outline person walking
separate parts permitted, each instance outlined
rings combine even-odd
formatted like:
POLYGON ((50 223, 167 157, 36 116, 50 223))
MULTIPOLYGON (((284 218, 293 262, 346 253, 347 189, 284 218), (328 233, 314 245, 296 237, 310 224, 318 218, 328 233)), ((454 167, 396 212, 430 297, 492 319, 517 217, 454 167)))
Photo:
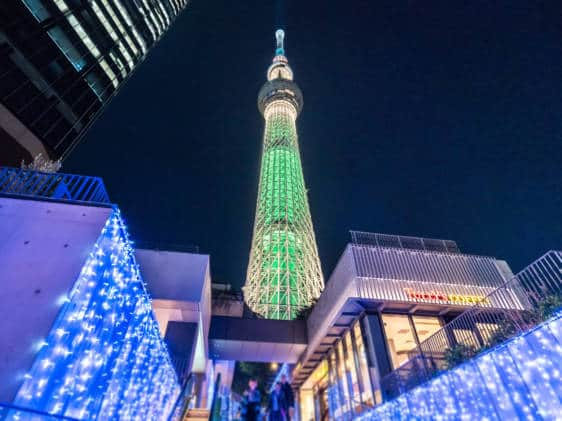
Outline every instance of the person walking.
POLYGON ((290 420, 294 415, 294 403, 295 403, 293 390, 288 380, 287 376, 284 373, 281 377, 281 387, 286 407, 285 411, 286 413, 286 421, 290 421, 290 420))
POLYGON ((244 391, 244 396, 242 402, 242 420, 247 421, 259 421, 260 407, 261 399, 261 395, 258 389, 257 390, 258 383, 256 379, 251 378, 248 383, 248 389, 244 391))
POLYGON ((282 390, 281 382, 277 382, 273 390, 270 395, 268 405, 269 421, 287 421, 287 416, 286 412, 287 404, 285 400, 285 396, 282 390))

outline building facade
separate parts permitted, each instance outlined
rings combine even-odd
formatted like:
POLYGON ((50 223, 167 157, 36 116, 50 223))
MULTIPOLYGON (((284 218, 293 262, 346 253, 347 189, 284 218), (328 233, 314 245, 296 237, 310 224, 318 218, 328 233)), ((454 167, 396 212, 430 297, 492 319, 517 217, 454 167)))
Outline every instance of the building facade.
MULTIPOLYGON (((515 288, 499 295, 488 296, 513 275, 504 261, 490 257, 462 254, 453 241, 352 232, 352 242, 347 246, 329 280, 327 286, 307 320, 308 336, 308 347, 293 371, 293 383, 299 390, 301 420, 338 420, 353 419, 369 408, 381 403, 386 396, 384 377, 394 370, 411 370, 420 362, 416 351, 420 345, 466 309, 476 304, 486 309, 486 314, 493 315, 497 309, 523 310, 526 302, 515 288)), ((456 345, 475 346, 485 343, 498 327, 494 317, 482 317, 471 324, 454 329, 439 347, 439 355, 432 356, 437 365, 445 362, 445 350, 456 345)))
POLYGON ((88 1, 68 0, 8 0, 0 3, 0 165, 19 166, 22 160, 29 163, 37 154, 52 160, 62 159, 71 151, 97 116, 186 6, 188 0, 92 0, 88 1))
POLYGON ((296 119, 302 108, 303 100, 301 91, 293 80, 293 72, 285 55, 283 42, 284 32, 280 30, 276 31, 277 44, 276 54, 267 73, 267 81, 259 91, 258 106, 265 120, 265 128, 256 214, 246 282, 244 289, 245 300, 252 310, 265 318, 280 319, 295 319, 303 309, 309 308, 320 295, 324 284, 308 202, 299 151, 296 124, 296 119))

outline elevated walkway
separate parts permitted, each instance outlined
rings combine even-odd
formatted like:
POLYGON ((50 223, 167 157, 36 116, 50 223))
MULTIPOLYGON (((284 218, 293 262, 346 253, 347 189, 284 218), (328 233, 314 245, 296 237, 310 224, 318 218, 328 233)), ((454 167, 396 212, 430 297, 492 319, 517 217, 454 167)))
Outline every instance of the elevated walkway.
POLYGON ((223 316, 212 316, 209 337, 209 354, 211 359, 256 362, 277 362, 296 363, 301 355, 306 350, 307 344, 306 322, 302 320, 277 320, 250 318, 243 318, 223 316))

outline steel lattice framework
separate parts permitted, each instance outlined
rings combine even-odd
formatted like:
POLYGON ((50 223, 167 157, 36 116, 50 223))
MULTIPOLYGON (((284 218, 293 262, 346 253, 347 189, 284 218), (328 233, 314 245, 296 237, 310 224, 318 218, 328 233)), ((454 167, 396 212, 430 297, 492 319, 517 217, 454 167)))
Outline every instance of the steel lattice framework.
POLYGON ((279 319, 294 319, 300 311, 311 306, 321 293, 324 285, 303 175, 297 136, 296 119, 302 107, 302 94, 297 85, 292 81, 293 73, 284 54, 283 43, 284 32, 280 30, 276 32, 277 44, 276 55, 268 71, 268 80, 259 92, 258 105, 264 117, 265 124, 259 188, 254 229, 246 282, 244 289, 245 299, 251 309, 266 318, 279 319))

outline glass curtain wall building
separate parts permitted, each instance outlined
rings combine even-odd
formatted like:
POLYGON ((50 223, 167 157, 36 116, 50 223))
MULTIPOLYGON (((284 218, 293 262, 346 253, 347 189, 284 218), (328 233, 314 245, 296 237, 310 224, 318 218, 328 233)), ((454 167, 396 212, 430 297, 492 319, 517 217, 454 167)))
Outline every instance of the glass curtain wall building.
POLYGON ((39 154, 53 160, 64 158, 73 148, 98 114, 186 6, 188 0, 7 0, 0 3, 0 165, 19 165, 22 160, 29 162, 39 154))
POLYGON ((293 80, 293 73, 284 54, 283 31, 278 29, 276 54, 267 73, 267 81, 259 92, 258 105, 265 120, 265 126, 258 197, 252 244, 244 293, 246 302, 253 311, 266 318, 277 319, 295 319, 302 310, 311 306, 320 295, 324 285, 306 192, 297 138, 296 119, 303 106, 302 92, 293 80))

